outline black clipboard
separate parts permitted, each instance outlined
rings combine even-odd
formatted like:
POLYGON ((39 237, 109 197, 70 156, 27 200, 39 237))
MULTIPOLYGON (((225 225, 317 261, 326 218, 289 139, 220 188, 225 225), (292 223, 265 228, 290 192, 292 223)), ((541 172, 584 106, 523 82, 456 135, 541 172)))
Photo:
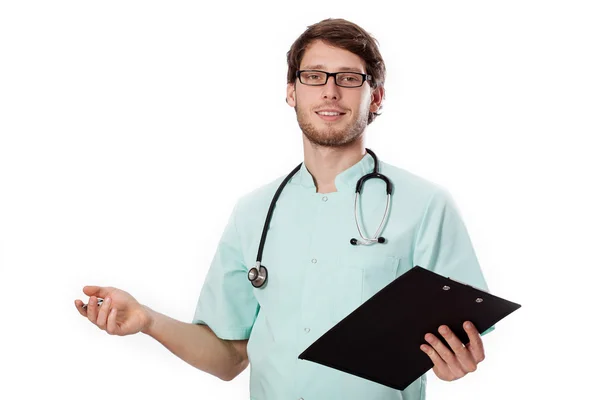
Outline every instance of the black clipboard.
POLYGON ((464 344, 469 342, 468 336, 461 324, 468 320, 473 322, 480 334, 522 306, 481 290, 443 276, 419 266, 415 266, 383 288, 324 334, 299 355, 299 359, 315 362, 399 390, 403 390, 432 367, 433 363, 419 346, 426 343, 424 337, 427 332, 435 334, 442 342, 447 343, 438 332, 438 326, 446 324, 464 344))

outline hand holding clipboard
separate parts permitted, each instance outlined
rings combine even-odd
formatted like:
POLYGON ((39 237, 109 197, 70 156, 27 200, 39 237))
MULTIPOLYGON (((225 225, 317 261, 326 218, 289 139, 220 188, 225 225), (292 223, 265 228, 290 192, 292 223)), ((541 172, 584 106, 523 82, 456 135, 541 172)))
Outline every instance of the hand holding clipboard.
MULTIPOLYGON (((453 343, 457 350, 467 356, 457 343, 468 343, 469 349, 476 349, 479 345, 469 343, 470 339, 479 337, 478 332, 483 332, 522 306, 486 292, 442 276, 416 265, 382 289, 319 338, 297 357, 301 359, 311 361, 355 375, 402 391, 414 381, 434 366, 431 358, 421 350, 426 334, 432 334, 439 343, 443 344, 443 336, 439 336, 438 328, 444 324, 453 332, 453 343), (473 331, 470 337, 462 327, 465 320, 474 323, 477 334, 473 331)), ((445 368, 456 368, 456 364, 439 363, 435 372, 449 378, 461 372, 455 371, 451 375, 445 368)), ((474 356, 483 357, 475 350, 474 356)))
POLYGON ((437 377, 446 381, 452 381, 463 377, 467 374, 476 370, 478 364, 483 361, 485 357, 483 343, 478 331, 470 321, 467 321, 462 325, 469 338, 469 342, 465 345, 452 331, 448 326, 442 325, 438 330, 448 345, 447 347, 441 340, 431 333, 425 334, 425 339, 430 345, 421 345, 421 349, 427 354, 433 363, 433 370, 437 377))

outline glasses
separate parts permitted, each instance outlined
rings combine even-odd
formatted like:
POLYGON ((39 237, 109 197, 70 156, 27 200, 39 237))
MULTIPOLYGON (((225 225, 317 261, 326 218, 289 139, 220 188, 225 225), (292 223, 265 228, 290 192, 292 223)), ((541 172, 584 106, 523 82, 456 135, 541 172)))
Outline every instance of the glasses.
POLYGON ((329 73, 324 71, 314 70, 300 70, 295 74, 302 84, 313 86, 321 86, 326 85, 331 75, 334 79, 337 86, 349 88, 361 87, 366 80, 371 80, 371 75, 353 72, 341 72, 329 73))

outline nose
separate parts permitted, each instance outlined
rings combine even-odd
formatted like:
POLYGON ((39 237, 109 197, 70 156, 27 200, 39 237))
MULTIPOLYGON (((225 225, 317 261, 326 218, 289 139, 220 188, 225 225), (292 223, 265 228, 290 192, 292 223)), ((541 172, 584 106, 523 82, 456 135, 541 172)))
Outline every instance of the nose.
POLYGON ((336 85, 335 80, 333 76, 329 76, 327 81, 325 85, 323 86, 322 97, 324 99, 328 99, 333 100, 331 99, 339 100, 340 96, 340 87, 336 85))

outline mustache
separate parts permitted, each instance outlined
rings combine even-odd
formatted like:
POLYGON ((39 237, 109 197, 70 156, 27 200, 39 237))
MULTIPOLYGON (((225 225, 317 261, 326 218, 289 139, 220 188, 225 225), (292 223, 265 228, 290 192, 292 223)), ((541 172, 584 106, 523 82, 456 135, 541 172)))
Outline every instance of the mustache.
POLYGON ((324 104, 323 104, 313 108, 313 111, 329 108, 338 109, 342 110, 342 112, 347 113, 347 108, 335 103, 326 103, 324 104))

